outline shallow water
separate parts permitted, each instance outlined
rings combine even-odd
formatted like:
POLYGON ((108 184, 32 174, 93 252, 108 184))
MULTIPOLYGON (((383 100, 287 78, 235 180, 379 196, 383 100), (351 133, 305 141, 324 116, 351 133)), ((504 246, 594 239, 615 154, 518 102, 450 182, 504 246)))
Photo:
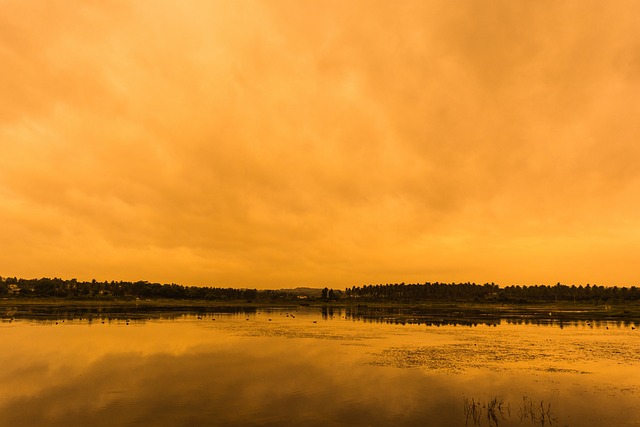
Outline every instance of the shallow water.
POLYGON ((111 313, 35 315, 12 319, 7 316, 0 324, 0 426, 97 426, 286 425, 556 426, 640 426, 640 331, 631 324, 609 321, 594 322, 528 323, 496 318, 486 322, 415 322, 389 317, 388 313, 357 315, 347 311, 302 307, 282 310, 240 309, 195 313, 157 311, 124 316, 111 313))

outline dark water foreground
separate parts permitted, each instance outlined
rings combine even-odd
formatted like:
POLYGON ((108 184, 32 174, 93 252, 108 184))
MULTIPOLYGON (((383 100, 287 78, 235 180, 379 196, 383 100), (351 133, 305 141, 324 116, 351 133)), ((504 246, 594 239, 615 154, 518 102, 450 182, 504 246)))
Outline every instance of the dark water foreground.
POLYGON ((305 307, 273 309, 263 307, 214 309, 115 307, 67 307, 40 305, 2 308, 0 327, 0 426, 91 426, 292 425, 525 426, 640 426, 640 333, 634 320, 571 317, 542 311, 536 315, 460 312, 445 310, 416 313, 406 309, 305 307))

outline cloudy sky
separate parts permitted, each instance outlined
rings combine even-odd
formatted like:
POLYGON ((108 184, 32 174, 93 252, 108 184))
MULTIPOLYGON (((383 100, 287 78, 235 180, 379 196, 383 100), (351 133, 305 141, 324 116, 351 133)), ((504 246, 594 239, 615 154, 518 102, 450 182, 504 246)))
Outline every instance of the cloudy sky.
POLYGON ((374 0, 162 1, 0 1, 0 276, 143 280, 198 285, 270 288, 298 286, 347 286, 386 282, 469 281, 507 284, 640 284, 640 4, 636 1, 378 1, 374 0))

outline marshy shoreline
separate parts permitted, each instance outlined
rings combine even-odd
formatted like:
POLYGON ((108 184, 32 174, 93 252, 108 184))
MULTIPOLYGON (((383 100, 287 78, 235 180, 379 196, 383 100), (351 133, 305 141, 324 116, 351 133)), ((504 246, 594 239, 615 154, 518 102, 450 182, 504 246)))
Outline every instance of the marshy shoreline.
POLYGON ((77 300, 58 298, 21 298, 0 298, 0 320, 25 319, 46 319, 61 318, 76 319, 109 317, 120 318, 130 318, 173 317, 185 314, 228 313, 247 313, 263 311, 320 311, 327 317, 339 312, 345 317, 399 323, 456 324, 483 324, 494 325, 504 321, 516 323, 562 324, 566 322, 583 322, 587 324, 601 322, 620 322, 635 327, 640 325, 640 302, 631 302, 604 304, 559 302, 525 303, 475 302, 365 302, 343 301, 254 301, 240 300, 208 301, 173 299, 145 299, 77 300))

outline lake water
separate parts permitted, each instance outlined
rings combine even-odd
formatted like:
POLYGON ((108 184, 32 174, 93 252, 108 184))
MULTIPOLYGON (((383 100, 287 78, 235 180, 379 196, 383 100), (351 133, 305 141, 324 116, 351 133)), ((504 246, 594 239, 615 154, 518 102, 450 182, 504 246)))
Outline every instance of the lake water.
POLYGON ((357 314, 350 310, 303 307, 282 309, 231 309, 196 313, 155 311, 120 314, 107 311, 80 314, 43 309, 28 316, 15 316, 5 310, 0 328, 0 426, 199 426, 222 425, 261 426, 393 425, 399 426, 640 426, 640 331, 637 324, 608 321, 523 322, 512 319, 464 322, 427 319, 423 322, 373 313, 357 314))

